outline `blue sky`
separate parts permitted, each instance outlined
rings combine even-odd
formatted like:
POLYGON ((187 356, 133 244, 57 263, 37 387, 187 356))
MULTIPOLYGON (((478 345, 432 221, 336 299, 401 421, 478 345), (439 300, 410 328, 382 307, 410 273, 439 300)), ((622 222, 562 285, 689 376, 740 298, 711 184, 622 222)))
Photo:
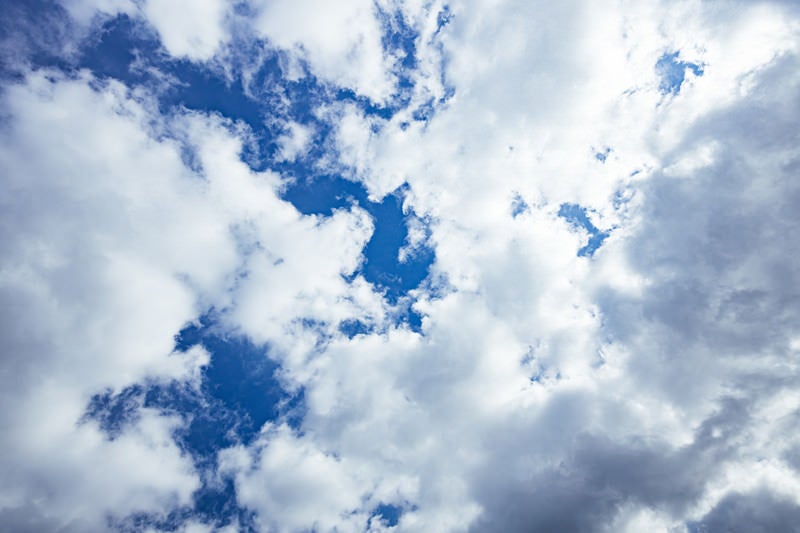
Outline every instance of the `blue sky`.
POLYGON ((592 2, 317 0, 37 0, 8 2, 0 16, 0 394, 0 530, 42 532, 602 532, 794 531, 800 509, 800 441, 796 434, 800 341, 797 184, 800 12, 794 3, 774 0, 710 5, 700 1, 592 2))

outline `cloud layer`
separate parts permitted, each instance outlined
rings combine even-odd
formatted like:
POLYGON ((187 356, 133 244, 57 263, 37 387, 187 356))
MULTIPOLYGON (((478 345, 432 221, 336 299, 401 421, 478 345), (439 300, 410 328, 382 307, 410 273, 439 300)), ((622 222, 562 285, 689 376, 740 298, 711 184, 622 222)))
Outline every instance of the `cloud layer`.
POLYGON ((800 14, 793 2, 546 2, 486 1, 422 2, 191 2, 67 0, 40 6, 53 31, 47 39, 21 4, 4 15, 0 104, 0 247, 1 351, 0 528, 18 531, 262 531, 269 532, 794 531, 800 511, 800 440, 794 435, 800 397, 800 264, 798 260, 800 137, 800 14), (249 403, 276 398, 265 423, 249 403))

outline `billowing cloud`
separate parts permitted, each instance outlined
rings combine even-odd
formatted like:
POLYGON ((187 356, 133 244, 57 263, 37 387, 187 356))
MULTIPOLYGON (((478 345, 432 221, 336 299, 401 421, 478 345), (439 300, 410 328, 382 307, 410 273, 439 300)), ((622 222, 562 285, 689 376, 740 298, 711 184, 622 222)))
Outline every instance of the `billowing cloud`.
POLYGON ((10 12, 28 22, 3 42, 2 55, 17 58, 4 75, 0 132, 2 369, 0 525, 19 531, 183 530, 475 532, 480 531, 792 531, 800 508, 800 442, 797 438, 800 320, 798 133, 800 14, 792 2, 516 2, 204 2, 190 8, 169 2, 81 2, 46 5, 68 16, 52 40, 32 31, 22 7, 10 12))

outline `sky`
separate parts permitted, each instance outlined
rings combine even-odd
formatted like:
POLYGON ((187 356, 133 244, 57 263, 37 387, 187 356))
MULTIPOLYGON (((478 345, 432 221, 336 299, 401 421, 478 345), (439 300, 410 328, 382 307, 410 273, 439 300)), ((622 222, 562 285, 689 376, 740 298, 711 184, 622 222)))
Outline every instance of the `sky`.
POLYGON ((4 0, 0 16, 0 530, 18 532, 508 533, 571 532, 755 533, 800 531, 800 91, 800 5, 794 0, 157 0, 4 0))

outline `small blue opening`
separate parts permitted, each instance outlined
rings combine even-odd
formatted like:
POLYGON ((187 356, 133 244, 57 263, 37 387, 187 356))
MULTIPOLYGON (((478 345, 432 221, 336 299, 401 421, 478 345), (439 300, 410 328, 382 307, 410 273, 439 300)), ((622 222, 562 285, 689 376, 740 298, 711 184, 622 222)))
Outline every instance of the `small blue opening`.
POLYGON ((382 503, 376 507, 373 515, 381 518, 385 522, 387 526, 392 527, 397 525, 403 512, 402 508, 394 505, 382 503))
POLYGON ((678 94, 686 78, 686 71, 689 70, 696 76, 701 76, 705 73, 703 65, 682 61, 679 58, 680 51, 675 52, 663 54, 656 63, 656 71, 661 77, 659 88, 662 94, 678 94))
POLYGON ((587 256, 591 257, 609 235, 609 232, 603 232, 594 226, 588 217, 585 208, 577 204, 565 204, 561 204, 558 215, 568 221, 574 228, 581 228, 587 231, 590 235, 589 240, 585 246, 580 249, 577 254, 579 257, 587 256))

